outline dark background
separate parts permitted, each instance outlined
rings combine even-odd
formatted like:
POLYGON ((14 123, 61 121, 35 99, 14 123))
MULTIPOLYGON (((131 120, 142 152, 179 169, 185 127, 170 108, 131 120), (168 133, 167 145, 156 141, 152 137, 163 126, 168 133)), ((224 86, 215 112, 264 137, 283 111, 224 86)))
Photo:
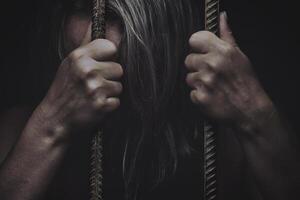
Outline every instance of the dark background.
MULTIPOLYGON (((300 80, 298 76, 299 60, 300 56, 298 47, 300 43, 298 38, 299 32, 298 27, 299 25, 297 7, 297 1, 285 0, 287 1, 237 0, 223 0, 222 5, 222 10, 226 10, 228 14, 231 26, 241 48, 250 58, 259 77, 267 91, 283 114, 288 118, 292 125, 296 126, 298 121, 299 106, 298 87, 300 80)), ((5 109, 10 107, 17 103, 22 103, 22 92, 26 74, 29 67, 27 63, 30 31, 34 25, 36 14, 36 2, 32 0, 26 1, 6 1, 2 2, 1 8, 0 27, 1 25, 0 70, 1 75, 0 84, 0 97, 3 102, 1 109, 5 109)))

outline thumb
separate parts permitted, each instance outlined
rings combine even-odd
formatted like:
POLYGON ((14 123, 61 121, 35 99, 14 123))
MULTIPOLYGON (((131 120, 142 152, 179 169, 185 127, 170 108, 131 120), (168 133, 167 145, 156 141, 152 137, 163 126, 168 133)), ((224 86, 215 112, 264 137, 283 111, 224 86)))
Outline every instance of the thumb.
POLYGON ((225 41, 229 43, 234 46, 238 46, 231 30, 228 24, 228 17, 226 12, 225 11, 221 13, 220 18, 220 38, 225 41))

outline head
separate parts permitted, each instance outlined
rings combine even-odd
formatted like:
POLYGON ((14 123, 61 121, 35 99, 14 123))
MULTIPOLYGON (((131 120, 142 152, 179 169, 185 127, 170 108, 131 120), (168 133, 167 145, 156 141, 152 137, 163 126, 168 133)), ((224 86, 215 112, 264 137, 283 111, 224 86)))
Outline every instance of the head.
MULTIPOLYGON (((107 122, 107 130, 114 132, 123 131, 124 148, 123 157, 123 167, 124 181, 129 199, 135 196, 143 189, 150 188, 164 179, 175 171, 179 157, 189 153, 191 149, 188 141, 194 137, 195 130, 199 124, 199 114, 194 108, 189 99, 189 89, 185 84, 186 71, 184 65, 184 60, 189 51, 188 42, 190 35, 201 28, 200 22, 201 4, 199 0, 107 0, 106 39, 110 40, 118 46, 119 50, 117 62, 121 63, 125 73, 122 81, 124 88, 124 92, 121 97, 121 107, 111 118, 110 122, 107 122), (148 179, 145 174, 151 174, 148 179), (111 122, 115 126, 109 126, 111 122)), ((49 54, 44 62, 53 66, 47 65, 47 76, 45 80, 49 80, 60 60, 70 52, 81 45, 91 40, 91 0, 60 0, 48 2, 53 9, 45 14, 45 10, 42 10, 44 16, 49 20, 47 28, 43 28, 39 34, 44 36, 48 34, 48 44, 49 54)), ((46 8, 51 7, 45 3, 46 8)))

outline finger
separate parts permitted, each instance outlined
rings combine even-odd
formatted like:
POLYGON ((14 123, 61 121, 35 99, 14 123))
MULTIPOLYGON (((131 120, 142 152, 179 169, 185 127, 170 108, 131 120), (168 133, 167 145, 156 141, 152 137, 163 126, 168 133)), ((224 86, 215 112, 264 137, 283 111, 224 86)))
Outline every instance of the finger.
POLYGON ((104 112, 110 112, 116 110, 120 105, 120 100, 118 98, 112 97, 111 98, 107 98, 106 101, 106 103, 103 109, 104 112))
POLYGON ((194 89, 197 89, 203 86, 203 84, 199 78, 199 72, 194 72, 196 73, 189 73, 186 78, 186 81, 187 85, 194 89))
POLYGON ((94 78, 101 77, 110 80, 116 80, 120 79, 123 75, 123 69, 121 65, 115 62, 99 62, 89 57, 81 57, 83 58, 77 60, 75 64, 74 66, 81 78, 85 79, 86 78, 94 78))
POLYGON ((214 90, 215 85, 216 81, 215 74, 208 68, 209 69, 204 69, 200 72, 191 73, 187 75, 186 81, 189 86, 193 88, 197 89, 204 86, 208 89, 210 90, 214 90))
POLYGON ((102 116, 103 112, 108 112, 112 111, 116 109, 120 106, 120 102, 119 98, 114 97, 108 98, 98 97, 100 98, 96 98, 93 100, 93 104, 94 108, 99 112, 100 116, 101 114, 102 116))
POLYGON ((117 48, 115 44, 112 42, 108 40, 104 39, 98 39, 91 42, 84 46, 80 47, 71 53, 71 58, 72 56, 75 60, 84 56, 93 58, 94 59, 98 61, 106 61, 113 60, 116 56, 117 52, 117 48))
POLYGON ((200 54, 192 53, 188 55, 185 60, 185 65, 188 70, 194 72, 192 71, 197 71, 201 68, 206 67, 208 67, 208 65, 205 61, 206 57, 206 55, 200 54))
POLYGON ((95 99, 97 98, 101 98, 114 97, 120 95, 123 89, 122 84, 118 82, 106 80, 102 78, 90 78, 92 79, 88 79, 85 84, 86 84, 87 94, 95 99))
POLYGON ((202 87, 201 87, 195 90, 191 91, 190 97, 191 97, 192 102, 199 105, 203 105, 204 106, 208 104, 210 100, 210 93, 208 89, 204 86, 202 87))
POLYGON ((209 52, 217 48, 216 44, 219 44, 215 41, 219 39, 216 35, 210 32, 206 31, 201 31, 196 33, 195 33, 190 37, 189 44, 191 48, 194 52, 202 53, 204 54, 209 52))
POLYGON ((86 77, 89 78, 104 78, 108 80, 114 80, 112 81, 119 80, 123 75, 124 71, 121 65, 117 63, 113 62, 98 62, 94 60, 90 59, 90 60, 85 62, 81 62, 80 68, 83 72, 87 74, 86 77))
POLYGON ((100 68, 101 74, 105 79, 110 80, 118 80, 123 76, 124 72, 122 66, 120 64, 113 62, 98 62, 100 68))
POLYGON ((101 88, 100 89, 98 92, 104 94, 107 98, 119 96, 121 93, 123 89, 122 84, 118 82, 112 81, 105 81, 105 85, 101 88))
POLYGON ((229 43, 234 46, 238 46, 232 32, 231 28, 229 26, 228 21, 228 17, 226 12, 222 12, 220 16, 220 38, 225 41, 229 43))

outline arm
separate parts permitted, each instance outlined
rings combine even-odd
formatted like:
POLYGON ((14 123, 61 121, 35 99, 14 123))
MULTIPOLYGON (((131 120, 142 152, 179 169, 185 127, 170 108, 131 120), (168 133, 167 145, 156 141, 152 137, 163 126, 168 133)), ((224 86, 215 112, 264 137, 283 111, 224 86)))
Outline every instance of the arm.
POLYGON ((244 149, 245 154, 248 160, 248 163, 260 190, 265 199, 279 200, 286 199, 298 199, 300 195, 299 191, 300 187, 300 176, 299 171, 300 167, 299 150, 299 142, 293 131, 284 123, 279 114, 273 106, 264 110, 259 114, 252 114, 253 121, 250 119, 238 124, 232 125, 235 130, 244 149))
MULTIPOLYGON (((118 96, 122 90, 122 84, 114 80, 119 79, 122 75, 122 67, 118 64, 114 62, 108 61, 113 59, 117 51, 115 45, 107 40, 96 40, 84 46, 80 47, 72 52, 62 63, 58 71, 55 79, 47 95, 31 116, 20 136, 18 141, 13 149, 8 155, 0 167, 0 200, 37 200, 42 198, 59 166, 62 160, 74 134, 78 134, 82 132, 87 132, 96 127, 106 114, 116 109, 120 104, 118 96)), ((81 137, 89 137, 82 133, 81 137)))
POLYGON ((14 148, 7 157, 5 161, 1 164, 0 171, 0 198, 4 200, 9 199, 13 200, 22 199, 41 199, 42 195, 46 190, 62 159, 67 147, 67 142, 59 142, 59 139, 54 135, 49 134, 51 129, 46 128, 46 126, 38 123, 36 117, 33 115, 27 124, 14 148))
POLYGON ((196 33, 190 38, 190 43, 193 53, 187 56, 186 61, 186 67, 192 72, 188 74, 186 81, 193 89, 191 93, 191 98, 194 103, 198 105, 199 109, 209 117, 226 127, 234 130, 242 146, 250 168, 254 176, 258 186, 265 199, 274 200, 292 199, 300 196, 300 175, 298 170, 300 166, 299 151, 299 145, 294 137, 294 133, 289 130, 284 124, 280 118, 275 106, 262 88, 252 69, 251 64, 247 58, 238 47, 227 24, 226 14, 222 13, 220 21, 220 39, 211 33, 204 31, 196 33))

